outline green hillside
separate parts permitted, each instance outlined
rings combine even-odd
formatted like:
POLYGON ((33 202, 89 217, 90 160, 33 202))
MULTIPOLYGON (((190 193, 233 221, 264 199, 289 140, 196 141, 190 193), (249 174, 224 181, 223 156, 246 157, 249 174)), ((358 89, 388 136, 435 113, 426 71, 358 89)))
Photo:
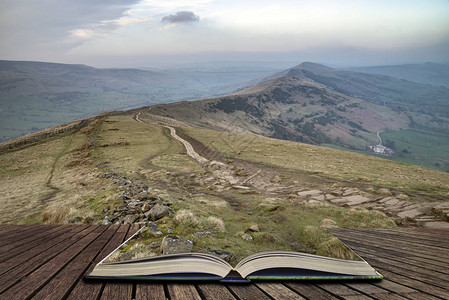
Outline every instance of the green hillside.
POLYGON ((176 132, 191 144, 196 151, 208 160, 208 164, 200 164, 186 154, 185 146, 170 135, 169 129, 160 125, 168 120, 156 117, 145 109, 99 116, 87 120, 65 132, 48 137, 38 134, 27 144, 9 149, 16 141, 0 144, 0 194, 2 198, 1 223, 27 224, 32 223, 99 223, 116 218, 114 222, 143 222, 143 215, 129 206, 144 201, 156 201, 171 212, 153 221, 163 236, 149 236, 149 241, 158 242, 169 233, 195 240, 193 251, 220 250, 232 253, 235 260, 268 247, 339 256, 343 255, 326 229, 330 227, 386 227, 434 224, 446 224, 439 211, 429 209, 443 202, 449 195, 449 174, 363 155, 305 144, 250 135, 244 135, 175 126, 176 132), (417 209, 421 212, 412 218, 404 216, 417 209), (127 216, 113 216, 124 210, 127 216), (390 206, 390 199, 397 206, 390 206))

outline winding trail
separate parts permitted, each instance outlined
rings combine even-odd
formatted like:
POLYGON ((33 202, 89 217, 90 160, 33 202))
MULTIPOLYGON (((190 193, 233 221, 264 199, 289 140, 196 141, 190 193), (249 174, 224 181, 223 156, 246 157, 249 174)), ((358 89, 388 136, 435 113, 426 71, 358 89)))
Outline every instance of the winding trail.
MULTIPOLYGON (((162 126, 169 129, 172 137, 181 142, 184 146, 188 155, 197 161, 198 163, 202 164, 206 164, 210 161, 196 152, 193 147, 189 142, 177 135, 175 128, 172 127, 168 125, 163 124, 159 124, 162 126)), ((137 122, 144 123, 139 117, 141 113, 139 112, 135 117, 137 122)))
POLYGON ((379 140, 379 141, 378 145, 382 145, 382 140, 380 136, 380 133, 384 131, 382 130, 377 132, 377 136, 379 140))

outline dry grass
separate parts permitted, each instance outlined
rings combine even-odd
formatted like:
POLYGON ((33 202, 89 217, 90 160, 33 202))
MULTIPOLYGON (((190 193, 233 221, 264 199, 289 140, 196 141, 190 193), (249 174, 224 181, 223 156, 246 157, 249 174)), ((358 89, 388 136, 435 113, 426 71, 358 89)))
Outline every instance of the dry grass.
POLYGON ((59 208, 57 209, 48 209, 43 212, 42 211, 41 217, 42 215, 42 224, 63 224, 67 222, 67 217, 68 213, 67 209, 59 208))
POLYGON ((209 230, 213 230, 219 232, 225 232, 225 226, 223 220, 217 217, 213 216, 209 216, 206 221, 206 223, 205 228, 206 226, 209 230))
POLYGON ((221 155, 242 159, 269 166, 296 172, 304 172, 325 177, 330 177, 336 180, 347 180, 357 182, 362 176, 366 183, 373 184, 377 186, 398 188, 423 193, 449 196, 449 174, 416 166, 403 164, 371 156, 300 143, 267 138, 258 136, 235 134, 198 129, 186 128, 186 133, 212 149, 218 149, 221 155))
POLYGON ((179 211, 178 211, 173 219, 173 223, 178 226, 182 226, 187 227, 192 226, 190 227, 195 227, 199 224, 199 220, 198 219, 190 210, 183 209, 179 211))

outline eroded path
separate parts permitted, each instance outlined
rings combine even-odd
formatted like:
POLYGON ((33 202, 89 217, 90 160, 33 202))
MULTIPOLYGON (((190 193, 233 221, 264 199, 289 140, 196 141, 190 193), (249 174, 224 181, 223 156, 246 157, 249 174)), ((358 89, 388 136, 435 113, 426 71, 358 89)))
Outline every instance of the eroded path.
MULTIPOLYGON (((449 228, 449 223, 444 221, 446 214, 449 218, 449 202, 431 206, 427 206, 410 202, 407 196, 387 194, 380 197, 355 188, 330 186, 311 189, 304 186, 291 185, 287 182, 283 182, 275 172, 267 176, 267 171, 252 164, 247 170, 241 166, 235 166, 231 164, 208 159, 197 153, 191 143, 177 134, 175 128, 167 124, 170 119, 161 119, 157 117, 151 120, 141 121, 139 112, 135 117, 137 122, 156 124, 169 129, 172 137, 183 144, 188 155, 194 159, 207 170, 206 176, 197 176, 195 179, 198 184, 206 189, 220 193, 231 190, 238 190, 244 193, 255 193, 264 194, 271 197, 294 197, 297 202, 308 203, 321 202, 337 206, 381 211, 394 220, 408 220, 412 222, 411 226, 419 226, 435 228, 449 228)), ((382 142, 378 131, 379 143, 382 142)))

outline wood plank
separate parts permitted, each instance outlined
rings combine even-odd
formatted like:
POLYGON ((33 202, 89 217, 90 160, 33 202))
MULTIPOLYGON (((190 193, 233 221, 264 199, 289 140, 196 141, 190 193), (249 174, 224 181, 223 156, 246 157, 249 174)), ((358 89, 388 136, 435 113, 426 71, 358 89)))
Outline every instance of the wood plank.
MULTIPOLYGON (((105 285, 103 281, 98 281, 92 280, 88 281, 84 280, 80 280, 73 289, 68 297, 69 300, 86 299, 98 299, 101 292, 105 285)), ((98 256, 91 264, 87 270, 84 275, 89 274, 93 269, 97 263, 98 263, 115 249, 122 243, 125 241, 125 237, 128 232, 129 225, 111 225, 113 226, 117 226, 118 228, 114 235, 101 252, 98 256)))
POLYGON ((4 274, 12 269, 28 260, 52 247, 65 240, 69 238, 75 234, 86 228, 86 226, 67 226, 64 232, 58 232, 61 234, 51 239, 46 239, 43 243, 36 247, 26 250, 22 252, 18 255, 12 257, 4 262, 0 263, 0 275, 4 274))
POLYGON ((193 284, 175 283, 170 283, 166 285, 169 293, 168 297, 172 300, 183 300, 188 299, 195 300, 201 300, 201 297, 193 284))
POLYGON ((427 249, 425 250, 414 248, 412 244, 404 245, 399 242, 395 243, 394 241, 382 240, 373 239, 371 236, 357 236, 352 234, 349 236, 341 236, 337 235, 338 238, 346 244, 351 242, 360 243, 366 246, 396 251, 405 252, 411 255, 433 260, 440 263, 449 264, 449 258, 447 258, 447 252, 435 251, 432 249, 427 249))
POLYGON ((25 262, 20 263, 11 271, 4 274, 0 279, 0 294, 10 287, 17 283, 17 282, 43 265, 66 249, 73 245, 75 241, 80 239, 91 232, 95 229, 95 227, 89 226, 82 226, 83 230, 69 237, 62 242, 53 246, 54 247, 49 248, 30 259, 25 262))
POLYGON ((305 298, 294 292, 287 287, 278 282, 264 282, 262 283, 255 283, 255 284, 258 288, 262 290, 271 297, 275 299, 284 300, 294 299, 301 300, 305 299, 305 298))
POLYGON ((28 250, 37 247, 42 247, 43 241, 47 241, 62 235, 67 232, 70 231, 72 226, 60 226, 52 229, 52 230, 41 232, 41 234, 37 233, 34 237, 27 238, 17 242, 9 244, 3 255, 0 255, 0 260, 1 262, 10 260, 14 258, 19 261, 22 260, 21 256, 28 250))
POLYGON ((400 235, 404 237, 410 237, 422 240, 431 241, 431 242, 440 240, 441 241, 445 241, 449 242, 449 229, 445 229, 441 228, 440 229, 420 228, 398 228, 392 229, 376 228, 375 230, 380 232, 384 232, 393 235, 400 235))
MULTIPOLYGON (((375 252, 366 252, 361 249, 357 249, 358 253, 363 256, 363 258, 370 262, 375 261, 380 262, 385 264, 389 264, 394 267, 396 266, 400 269, 404 268, 408 270, 416 272, 418 274, 425 276, 436 277, 444 281, 449 282, 449 265, 433 266, 436 270, 432 270, 432 266, 427 266, 423 263, 415 262, 412 258, 402 259, 398 256, 388 256, 383 253, 375 252)), ((407 253, 400 255, 407 257, 407 253)))
POLYGON ((33 226, 29 225, 17 225, 1 224, 2 228, 0 230, 0 240, 2 240, 6 238, 9 235, 13 233, 17 233, 17 231, 23 228, 24 229, 30 228, 33 226))
POLYGON ((254 299, 258 299, 262 300, 265 299, 270 299, 269 297, 265 295, 262 291, 252 284, 229 284, 228 287, 232 292, 235 295, 240 299, 247 299, 249 300, 254 299))
POLYGON ((335 299, 339 299, 328 292, 324 290, 309 282, 308 283, 300 282, 294 282, 293 281, 283 283, 296 292, 300 294, 304 297, 310 299, 327 299, 331 300, 335 299))
POLYGON ((232 294, 226 287, 225 285, 218 283, 202 283, 197 285, 197 286, 200 291, 200 292, 204 299, 226 300, 234 300, 236 299, 232 294))
POLYGON ((6 237, 2 237, 2 247, 6 247, 8 244, 12 243, 31 237, 33 237, 35 234, 45 232, 52 229, 57 226, 53 225, 49 227, 43 226, 30 227, 29 229, 25 230, 19 230, 15 232, 14 232, 6 237))
POLYGON ((131 284, 120 282, 113 282, 115 283, 106 285, 104 289, 100 299, 105 300, 112 300, 110 299, 119 300, 130 300, 132 299, 132 295, 133 285, 131 284))
POLYGON ((135 300, 145 300, 149 299, 156 300, 166 300, 167 298, 165 294, 164 288, 163 284, 157 283, 151 283, 141 282, 136 284, 136 295, 135 300))
MULTIPOLYGON (((132 297, 132 293, 134 286, 134 284, 129 282, 125 282, 121 283, 119 287, 115 287, 116 284, 114 283, 109 282, 105 282, 104 287, 104 291, 108 291, 107 295, 112 294, 113 294, 115 290, 116 293, 125 293, 121 299, 127 299, 132 297)), ((140 225, 137 225, 133 224, 126 228, 127 232, 125 236, 125 240, 132 236, 138 229, 140 225)), ((104 297, 102 294, 101 299, 109 299, 107 298, 102 298, 104 297)))
POLYGON ((446 289, 448 288, 447 281, 440 278, 425 274, 420 272, 412 271, 405 267, 404 268, 399 265, 394 265, 390 263, 381 261, 377 259, 370 258, 369 262, 375 269, 380 268, 388 270, 393 272, 410 278, 414 278, 424 283, 438 287, 446 289))
POLYGON ((351 229, 353 233, 357 233, 365 235, 374 236, 384 239, 397 241, 408 242, 412 241, 415 245, 422 246, 431 246, 441 248, 449 249, 449 245, 446 245, 446 243, 441 243, 442 237, 438 235, 428 235, 422 232, 417 229, 412 231, 403 232, 390 230, 388 231, 380 230, 374 229, 376 230, 356 229, 351 229))
POLYGON ((347 286, 355 290, 374 298, 385 299, 406 299, 406 298, 390 292, 389 290, 383 289, 375 285, 365 282, 364 283, 360 282, 353 282, 355 283, 350 283, 344 284, 347 286))
POLYGON ((21 280, 19 284, 13 286, 4 293, 3 293, 2 297, 9 298, 24 299, 30 297, 44 285, 48 281, 54 276, 83 249, 99 236, 106 228, 105 226, 90 226, 94 228, 94 230, 85 236, 78 240, 72 245, 47 262, 42 266, 21 280))
MULTIPOLYGON (((445 263, 449 263, 449 259, 447 256, 448 251, 440 247, 432 246, 426 246, 421 244, 417 244, 413 242, 413 240, 406 241, 394 240, 389 240, 384 238, 369 234, 361 234, 351 231, 351 234, 344 234, 341 238, 345 240, 349 240, 358 242, 362 241, 366 244, 388 249, 398 250, 400 249, 407 250, 407 253, 413 254, 419 256, 425 257, 432 258, 431 256, 438 256, 433 258, 437 260, 445 263)), ((337 233, 337 237, 340 238, 340 237, 337 233)))
POLYGON ((427 294, 426 294, 414 289, 405 286, 391 281, 387 279, 382 280, 377 282, 373 282, 373 284, 394 293, 396 293, 405 297, 409 299, 426 300, 432 300, 441 299, 427 294))
POLYGON ((419 256, 410 255, 409 253, 399 252, 401 251, 395 251, 388 249, 376 247, 367 247, 362 243, 357 243, 346 241, 344 242, 360 255, 365 258, 371 257, 369 255, 374 255, 377 257, 386 259, 397 262, 414 266, 420 267, 424 269, 436 271, 446 275, 447 271, 447 264, 435 261, 427 258, 423 258, 419 256))
POLYGON ((48 230, 44 230, 34 231, 32 235, 26 237, 21 239, 16 239, 9 243, 8 244, 2 243, 0 249, 0 260, 4 260, 4 255, 2 254, 9 253, 11 249, 16 249, 27 246, 30 243, 37 240, 39 241, 42 239, 47 237, 60 231, 63 231, 66 226, 62 225, 58 225, 60 226, 55 226, 52 228, 48 230))
POLYGON ((389 280, 416 290, 429 295, 441 297, 444 299, 446 299, 448 295, 448 291, 445 289, 431 285, 421 281, 389 271, 389 270, 377 267, 382 274, 389 280))
POLYGON ((330 293, 337 296, 338 297, 342 297, 345 299, 360 299, 362 300, 367 299, 371 299, 371 298, 365 295, 360 292, 350 288, 346 286, 336 282, 331 282, 333 283, 318 283, 317 286, 330 293))
POLYGON ((101 250, 108 242, 113 235, 117 231, 117 227, 109 227, 81 252, 54 277, 32 298, 35 299, 61 299, 67 296, 79 279, 81 279, 93 259, 98 255, 101 250))

